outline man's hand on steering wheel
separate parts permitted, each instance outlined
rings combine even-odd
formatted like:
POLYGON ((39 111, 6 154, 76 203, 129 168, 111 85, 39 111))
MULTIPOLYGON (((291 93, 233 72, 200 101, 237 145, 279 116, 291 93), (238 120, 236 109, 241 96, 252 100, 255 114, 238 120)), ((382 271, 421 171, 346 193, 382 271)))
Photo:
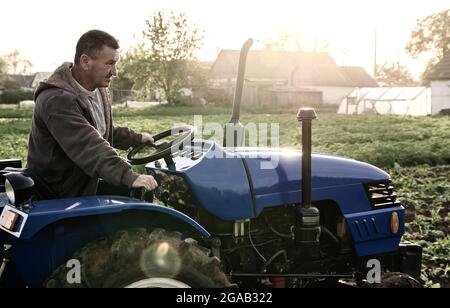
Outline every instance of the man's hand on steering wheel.
POLYGON ((143 144, 153 145, 155 141, 154 140, 153 136, 147 133, 141 133, 142 137, 141 142, 143 144))
POLYGON ((197 130, 195 127, 188 125, 183 125, 165 131, 153 136, 146 133, 142 133, 142 144, 131 149, 127 156, 128 162, 134 165, 142 165, 164 158, 170 158, 174 155, 177 155, 185 144, 190 144, 192 140, 193 140, 197 130), (154 151, 146 156, 139 157, 139 153, 148 146, 155 147, 154 151), (163 139, 170 137, 176 137, 173 141, 166 141, 163 139))

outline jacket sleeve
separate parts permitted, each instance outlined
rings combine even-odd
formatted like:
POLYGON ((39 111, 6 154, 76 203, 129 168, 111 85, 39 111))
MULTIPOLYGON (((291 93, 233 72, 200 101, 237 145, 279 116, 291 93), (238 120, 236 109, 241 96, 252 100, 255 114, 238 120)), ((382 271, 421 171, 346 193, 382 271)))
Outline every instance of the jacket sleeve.
POLYGON ((138 146, 141 142, 142 138, 142 134, 137 133, 131 129, 126 127, 113 126, 113 146, 118 149, 124 150, 128 150, 131 147, 138 146))
POLYGON ((131 170, 131 166, 121 158, 115 150, 110 145, 87 120, 83 115, 80 108, 77 103, 75 98, 67 98, 67 96, 57 95, 47 100, 45 110, 43 116, 49 131, 69 158, 89 176, 102 178, 111 185, 125 185, 131 188, 133 183, 139 175, 131 170))

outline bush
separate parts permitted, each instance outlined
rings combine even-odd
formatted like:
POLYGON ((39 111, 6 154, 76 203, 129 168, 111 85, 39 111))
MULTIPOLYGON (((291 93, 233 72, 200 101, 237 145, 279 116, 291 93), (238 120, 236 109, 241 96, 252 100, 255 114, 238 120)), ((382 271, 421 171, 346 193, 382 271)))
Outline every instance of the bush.
POLYGON ((442 109, 439 114, 443 116, 450 116, 450 109, 442 109))
POLYGON ((31 91, 13 90, 5 90, 0 96, 0 103, 3 104, 17 104, 21 101, 26 100, 33 100, 33 95, 35 94, 31 91))

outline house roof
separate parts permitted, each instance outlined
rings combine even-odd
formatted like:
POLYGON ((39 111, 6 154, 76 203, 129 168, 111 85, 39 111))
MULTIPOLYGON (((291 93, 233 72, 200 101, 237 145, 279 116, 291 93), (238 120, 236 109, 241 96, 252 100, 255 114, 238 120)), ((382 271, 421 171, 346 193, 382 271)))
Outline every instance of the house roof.
POLYGON ((342 73, 345 77, 346 78, 348 83, 354 85, 356 84, 360 87, 377 87, 378 85, 376 81, 366 72, 364 68, 360 67, 345 66, 341 66, 340 69, 342 73))
POLYGON ((428 73, 427 79, 430 80, 450 80, 450 52, 446 54, 445 54, 443 58, 441 60, 433 69, 429 75, 428 73))
MULTIPOLYGON (((250 51, 247 59, 246 78, 257 78, 284 79, 298 86, 345 86, 358 87, 377 86, 376 82, 371 78, 363 68, 359 67, 339 67, 331 57, 327 53, 319 52, 291 52, 263 50, 265 51, 250 51)), ((235 78, 237 74, 240 50, 222 50, 214 63, 210 72, 210 78, 235 78)))
POLYGON ((32 83, 32 87, 35 88, 39 85, 40 82, 44 81, 49 78, 52 74, 52 72, 37 72, 34 76, 32 83))

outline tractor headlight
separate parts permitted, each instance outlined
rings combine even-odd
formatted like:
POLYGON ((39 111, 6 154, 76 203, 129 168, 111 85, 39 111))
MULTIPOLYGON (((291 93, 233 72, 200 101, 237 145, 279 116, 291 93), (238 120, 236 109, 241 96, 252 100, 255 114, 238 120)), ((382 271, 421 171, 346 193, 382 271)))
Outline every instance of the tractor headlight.
POLYGON ((15 172, 11 172, 4 175, 5 179, 5 191, 8 198, 11 204, 15 206, 21 206, 29 202, 31 198, 34 194, 34 188, 35 184, 33 180, 29 177, 24 174, 15 172))
POLYGON ((399 220, 399 216, 397 212, 393 212, 391 215, 390 225, 392 234, 397 234, 399 230, 400 224, 399 220))

